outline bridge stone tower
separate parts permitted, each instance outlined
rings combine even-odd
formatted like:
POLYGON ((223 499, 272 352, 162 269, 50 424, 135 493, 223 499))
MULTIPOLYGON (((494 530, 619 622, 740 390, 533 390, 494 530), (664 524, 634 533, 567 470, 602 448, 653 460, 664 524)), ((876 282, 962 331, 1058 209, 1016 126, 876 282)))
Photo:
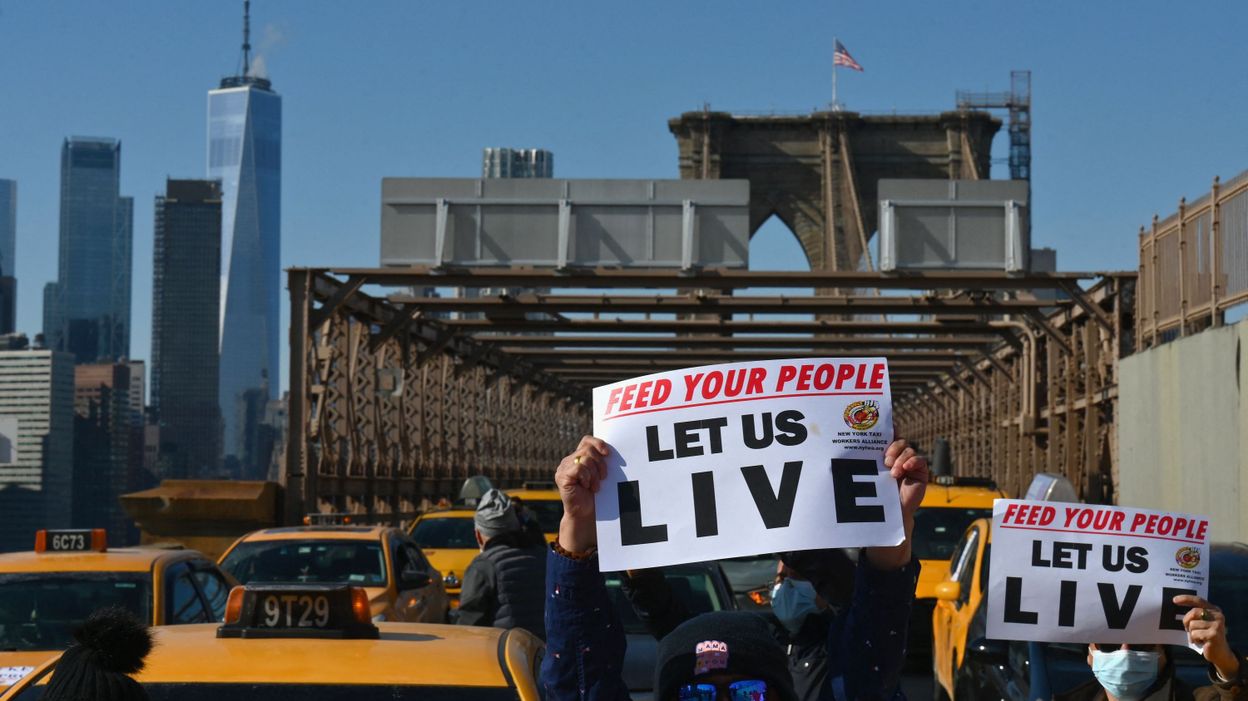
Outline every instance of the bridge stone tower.
POLYGON ((961 111, 930 115, 865 116, 852 112, 820 112, 798 116, 740 116, 722 112, 686 112, 668 123, 678 142, 681 179, 748 179, 751 184, 750 223, 751 235, 774 213, 798 236, 812 270, 855 270, 877 225, 877 182, 883 178, 988 179, 992 139, 1002 122, 985 112, 961 111))

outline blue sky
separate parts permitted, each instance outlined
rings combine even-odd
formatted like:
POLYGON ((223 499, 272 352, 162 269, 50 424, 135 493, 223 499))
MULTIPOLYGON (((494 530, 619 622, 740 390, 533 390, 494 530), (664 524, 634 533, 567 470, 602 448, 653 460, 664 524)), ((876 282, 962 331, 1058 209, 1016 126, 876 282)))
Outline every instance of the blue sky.
MULTIPOLYGON (((1152 214, 1172 212, 1180 196, 1206 192, 1215 173, 1227 178, 1248 167, 1248 41, 1248 4, 1227 2, 734 2, 471 2, 254 0, 253 40, 284 103, 283 265, 376 265, 382 176, 477 176, 482 146, 536 146, 554 150, 558 177, 677 177, 676 147, 665 120, 709 101, 713 109, 802 111, 829 101, 832 36, 838 36, 867 72, 840 75, 840 100, 855 110, 937 111, 951 108, 956 89, 1004 90, 1012 67, 1033 70, 1033 244, 1057 247, 1063 270, 1136 268, 1136 233, 1152 214)), ((42 286, 56 275, 60 143, 68 135, 113 136, 123 141, 122 192, 135 197, 133 356, 146 359, 150 342, 152 203, 167 177, 204 177, 206 91, 239 65, 241 2, 124 2, 0 0, 0 176, 19 180, 18 245, 19 331, 40 331, 42 286)), ((800 250, 785 229, 773 223, 752 245, 755 269, 801 266, 800 250)))

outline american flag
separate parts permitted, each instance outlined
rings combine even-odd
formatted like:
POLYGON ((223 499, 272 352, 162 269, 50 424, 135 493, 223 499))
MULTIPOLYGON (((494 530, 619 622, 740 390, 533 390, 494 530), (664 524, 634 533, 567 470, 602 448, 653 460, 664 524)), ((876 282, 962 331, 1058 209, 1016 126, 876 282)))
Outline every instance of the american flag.
POLYGON ((860 72, 864 71, 863 67, 852 57, 840 41, 836 39, 834 54, 834 66, 843 66, 860 72))

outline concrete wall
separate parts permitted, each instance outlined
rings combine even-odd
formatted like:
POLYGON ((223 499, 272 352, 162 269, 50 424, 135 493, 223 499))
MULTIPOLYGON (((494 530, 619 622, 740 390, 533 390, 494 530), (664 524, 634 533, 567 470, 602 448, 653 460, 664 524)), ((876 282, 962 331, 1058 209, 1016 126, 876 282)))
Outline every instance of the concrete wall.
POLYGON ((1231 326, 1208 330, 1124 359, 1120 362, 1119 504, 1209 515, 1213 540, 1248 542, 1248 376, 1248 321, 1231 326))

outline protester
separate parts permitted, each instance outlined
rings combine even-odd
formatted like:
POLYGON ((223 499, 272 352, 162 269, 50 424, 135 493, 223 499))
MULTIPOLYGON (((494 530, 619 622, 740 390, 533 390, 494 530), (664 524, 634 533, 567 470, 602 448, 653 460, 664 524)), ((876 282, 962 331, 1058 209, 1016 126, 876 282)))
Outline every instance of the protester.
POLYGON ((522 526, 510 498, 500 490, 490 489, 480 500, 474 516, 475 536, 481 551, 471 562, 464 573, 457 622, 462 625, 522 628, 541 638, 545 637, 544 614, 544 593, 547 555, 544 540, 541 545, 534 545, 522 526))
POLYGON ((43 701, 146 701, 148 697, 143 687, 130 676, 143 668, 145 658, 153 646, 149 629, 129 612, 119 608, 106 608, 93 613, 74 634, 75 643, 62 654, 42 696, 43 701))
POLYGON ((839 624, 840 607, 834 607, 817 589, 813 582, 797 570, 782 562, 778 566, 776 581, 771 593, 771 606, 778 623, 773 628, 773 633, 785 651, 796 694, 801 701, 832 701, 831 686, 828 682, 832 675, 827 641, 836 634, 833 627, 839 624))
POLYGON ((1192 607, 1184 616, 1183 623, 1193 644, 1203 645, 1202 655, 1209 664, 1210 685, 1192 689, 1175 676, 1174 663, 1165 646, 1109 643, 1093 643, 1089 645, 1088 663, 1092 668, 1095 679, 1055 698, 1059 701, 1189 701, 1243 701, 1248 700, 1248 659, 1232 650, 1228 642, 1226 618, 1218 607, 1196 596, 1182 595, 1172 599, 1176 605, 1192 607))
POLYGON ((545 548, 547 543, 546 538, 536 514, 524 504, 520 496, 511 496, 511 500, 515 509, 516 515, 526 536, 526 542, 534 546, 545 548))
MULTIPOLYGON (((542 663, 541 681, 547 700, 621 701, 629 696, 621 675, 626 640, 598 568, 594 496, 606 474, 605 460, 610 448, 603 440, 587 436, 559 466, 555 478, 564 503, 564 516, 547 565, 547 654, 542 663)), ((828 680, 838 689, 837 698, 890 698, 897 694, 908 623, 919 563, 911 557, 910 539, 914 513, 921 501, 927 480, 927 461, 898 440, 885 452, 885 464, 899 483, 906 538, 899 546, 865 549, 856 570, 853 600, 836 637, 827 639, 827 654, 840 661, 838 678, 828 680)), ((785 653, 761 615, 739 612, 718 612, 700 615, 679 625, 660 642, 655 672, 654 698, 711 701, 724 696, 734 701, 798 701, 785 653)))

